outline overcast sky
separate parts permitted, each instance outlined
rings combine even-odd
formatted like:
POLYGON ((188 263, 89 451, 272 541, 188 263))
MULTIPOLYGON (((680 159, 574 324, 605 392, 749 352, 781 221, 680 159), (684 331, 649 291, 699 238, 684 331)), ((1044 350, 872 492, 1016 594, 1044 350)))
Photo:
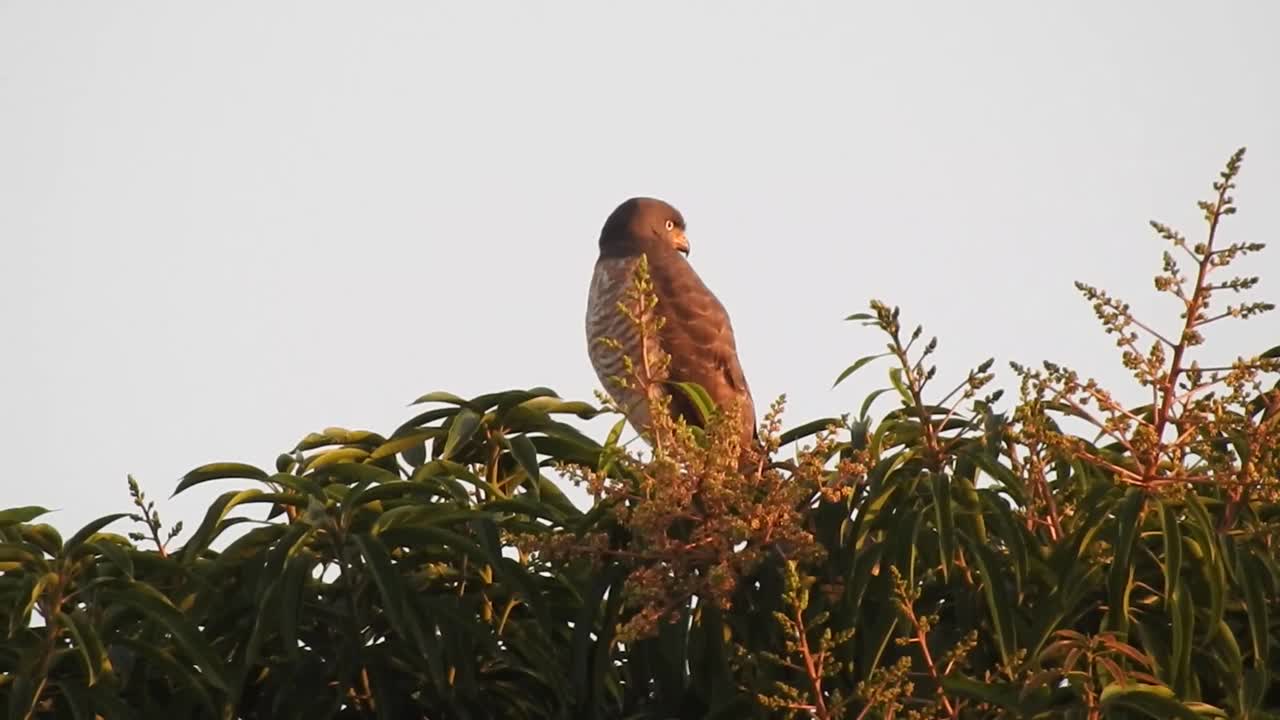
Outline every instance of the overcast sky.
MULTIPOLYGON (((878 296, 940 338, 941 385, 995 355, 1001 385, 1015 386, 1006 361, 1059 360, 1122 387, 1117 354, 1070 283, 1084 279, 1120 293, 1161 327, 1171 327, 1177 313, 1150 285, 1163 247, 1145 225, 1155 217, 1202 235, 1195 206, 1234 147, 1250 147, 1227 240, 1276 241, 1280 225, 1280 7, 1277 2, 907 3, 618 3, 0 2, 0 450, 4 460, 2 507, 37 503, 60 510, 49 519, 67 532, 99 514, 127 509, 126 472, 161 500, 184 471, 211 460, 241 460, 266 466, 308 432, 334 425, 388 431, 411 414, 405 403, 432 389, 466 394, 547 384, 567 397, 589 399, 597 383, 586 356, 582 315, 600 224, 617 203, 635 194, 662 196, 688 218, 693 264, 731 312, 745 369, 760 407, 787 392, 790 424, 851 409, 885 380, 883 367, 867 367, 834 391, 830 382, 850 362, 881 347, 873 332, 840 321, 878 296)), ((1280 345, 1280 316, 1210 333, 1220 359, 1280 345)), ((1264 276, 1257 297, 1280 300, 1280 247, 1241 268, 1264 276)), ((205 502, 226 485, 160 504, 166 519, 197 524, 205 502)))

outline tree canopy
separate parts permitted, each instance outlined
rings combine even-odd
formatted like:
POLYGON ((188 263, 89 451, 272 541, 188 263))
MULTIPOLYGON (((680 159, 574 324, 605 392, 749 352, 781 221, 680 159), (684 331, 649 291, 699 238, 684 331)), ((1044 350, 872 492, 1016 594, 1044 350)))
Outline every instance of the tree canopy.
MULTIPOLYGON (((847 414, 784 427, 781 399, 762 422, 763 447, 742 447, 732 418, 694 385, 678 388, 707 422, 696 428, 656 411, 649 447, 621 444, 623 422, 599 441, 574 423, 610 409, 534 387, 465 398, 437 391, 418 398, 419 412, 388 433, 337 428, 311 433, 267 467, 230 461, 195 468, 175 492, 218 480, 228 486, 181 545, 137 483, 129 479, 135 512, 107 515, 64 538, 34 506, 0 510, 0 693, 10 718, 712 718, 1280 718, 1280 346, 1207 352, 1202 329, 1270 311, 1270 303, 1237 300, 1258 278, 1230 276, 1229 265, 1264 246, 1225 238, 1242 151, 1232 155, 1201 207, 1206 228, 1198 241, 1156 221, 1151 226, 1168 245, 1153 287, 1170 300, 1171 318, 1159 323, 1135 316, 1126 302, 1099 288, 1078 284, 1146 401, 1134 408, 1085 375, 1057 364, 1017 367, 1016 399, 992 388, 991 359, 971 369, 956 387, 938 388, 932 359, 938 343, 882 301, 846 319, 882 335, 884 351, 854 361, 835 379, 886 367, 888 384, 847 414), (593 502, 580 508, 563 491, 575 482, 593 502), (115 529, 130 520, 141 530, 122 536, 115 529)), ((656 358, 619 382, 662 382, 662 358, 656 358)), ((628 301, 646 303, 643 266, 628 301)))

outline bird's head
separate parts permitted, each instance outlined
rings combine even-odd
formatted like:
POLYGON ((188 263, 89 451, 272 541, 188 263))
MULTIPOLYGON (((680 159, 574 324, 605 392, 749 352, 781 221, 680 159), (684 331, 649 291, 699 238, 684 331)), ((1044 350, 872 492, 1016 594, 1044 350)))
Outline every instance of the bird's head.
POLYGON ((611 213, 601 231, 599 245, 602 256, 623 257, 654 251, 677 251, 686 255, 689 253, 689 244, 685 234, 685 221, 680 212, 664 201, 652 198, 637 197, 626 200, 611 213))

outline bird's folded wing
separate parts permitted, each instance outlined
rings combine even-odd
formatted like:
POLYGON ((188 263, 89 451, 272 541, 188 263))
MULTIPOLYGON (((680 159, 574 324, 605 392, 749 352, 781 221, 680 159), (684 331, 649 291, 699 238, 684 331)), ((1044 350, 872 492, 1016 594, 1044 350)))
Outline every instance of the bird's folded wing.
POLYGON ((681 256, 650 267, 659 303, 656 312, 666 320, 660 332, 662 347, 670 357, 670 380, 678 382, 694 382, 702 386, 719 407, 727 408, 737 402, 744 421, 754 422, 754 409, 748 386, 738 358, 731 322, 723 306, 681 256))

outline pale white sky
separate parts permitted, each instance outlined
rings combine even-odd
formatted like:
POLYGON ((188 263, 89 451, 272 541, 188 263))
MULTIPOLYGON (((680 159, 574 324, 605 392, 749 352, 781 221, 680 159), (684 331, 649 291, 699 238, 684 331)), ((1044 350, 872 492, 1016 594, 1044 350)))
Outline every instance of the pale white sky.
MULTIPOLYGON (((1119 385, 1116 355, 1070 282, 1087 279, 1125 296, 1164 328, 1177 317, 1150 289, 1162 245, 1145 226, 1155 216, 1200 237, 1195 203, 1236 145, 1251 147, 1227 239, 1275 241, 1280 230, 1280 5, 1274 2, 652 3, 1 2, 0 13, 0 409, 1 505, 45 504, 64 533, 101 514, 128 509, 124 475, 132 471, 157 500, 192 466, 220 459, 269 465, 307 432, 334 425, 389 431, 411 414, 404 403, 431 389, 468 394, 546 384, 568 397, 589 399, 597 384, 584 351, 583 310, 599 226, 618 201, 639 193, 668 198, 689 219, 693 263, 730 311, 757 404, 788 392, 791 423, 856 409, 867 392, 885 383, 882 367, 870 366, 833 392, 829 384, 847 363, 880 347, 871 331, 840 322, 875 296, 903 306, 904 316, 940 336, 943 381, 991 355, 1011 391, 1007 361, 1059 360, 1119 385)), ((1280 343, 1280 316, 1213 333, 1229 353, 1251 354, 1280 343)), ((160 505, 167 520, 197 524, 214 487, 160 505)), ((1280 247, 1241 269, 1265 275, 1258 297, 1280 300, 1280 247)))

